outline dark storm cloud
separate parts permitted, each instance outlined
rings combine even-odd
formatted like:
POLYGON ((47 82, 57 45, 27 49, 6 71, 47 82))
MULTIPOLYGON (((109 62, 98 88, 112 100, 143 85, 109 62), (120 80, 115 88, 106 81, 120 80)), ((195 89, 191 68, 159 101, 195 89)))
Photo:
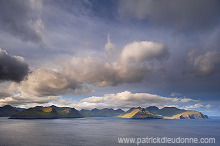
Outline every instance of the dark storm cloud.
POLYGON ((42 6, 41 4, 41 0, 37 1, 33 0, 1 0, 0 3, 0 11, 1 9, 0 16, 0 29, 9 33, 23 40, 27 41, 38 42, 36 43, 42 42, 42 35, 43 23, 41 18, 40 17, 40 11, 42 6))
POLYGON ((12 56, 8 54, 5 50, 0 49, 0 81, 12 81, 19 82, 23 80, 28 73, 29 69, 27 64, 24 62, 24 58, 23 58, 19 56, 12 56))
POLYGON ((208 29, 215 26, 219 24, 220 20, 220 1, 216 0, 179 0, 181 1, 173 0, 132 0, 126 1, 128 0, 120 0, 119 3, 119 12, 123 16, 127 16, 127 15, 143 20, 145 19, 154 24, 161 26, 165 26, 176 29, 176 31, 192 31, 197 30, 208 29))

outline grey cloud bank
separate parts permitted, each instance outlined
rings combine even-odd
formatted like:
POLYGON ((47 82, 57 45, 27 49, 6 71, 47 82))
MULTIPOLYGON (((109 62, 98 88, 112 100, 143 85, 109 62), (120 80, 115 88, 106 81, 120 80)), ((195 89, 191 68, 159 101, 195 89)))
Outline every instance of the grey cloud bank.
POLYGON ((203 54, 197 54, 199 53, 195 50, 193 50, 189 52, 188 55, 190 63, 195 67, 195 73, 202 76, 206 76, 210 75, 214 73, 218 70, 219 72, 220 60, 220 52, 217 50, 208 51, 203 54))
POLYGON ((28 1, 20 0, 15 0, 17 1, 11 0, 1 0, 0 3, 0 7, 1 11, 0 16, 0 28, 2 31, 6 31, 25 41, 30 41, 38 43, 42 43, 42 38, 43 22, 40 15, 42 8, 42 1, 40 0, 26 0, 28 1))
POLYGON ((130 15, 138 19, 147 19, 151 23, 158 25, 162 27, 168 27, 175 28, 175 31, 192 31, 208 29, 218 26, 220 19, 219 13, 220 13, 219 7, 220 3, 218 0, 212 0, 208 1, 204 0, 183 0, 179 1, 173 0, 167 0, 165 1, 161 0, 157 1, 153 0, 129 0, 131 1, 124 0, 120 0, 119 3, 120 4, 119 11, 122 15, 130 15))

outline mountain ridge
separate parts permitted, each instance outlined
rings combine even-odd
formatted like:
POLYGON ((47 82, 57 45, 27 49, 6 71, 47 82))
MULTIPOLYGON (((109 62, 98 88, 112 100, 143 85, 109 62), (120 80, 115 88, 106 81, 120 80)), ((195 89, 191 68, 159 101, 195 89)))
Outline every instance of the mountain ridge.
POLYGON ((120 109, 115 110, 111 108, 107 108, 99 109, 95 108, 91 110, 81 109, 80 112, 84 117, 112 117, 117 116, 123 113, 124 111, 120 109))
POLYGON ((26 109, 20 112, 16 113, 8 118, 13 119, 50 119, 67 118, 80 118, 84 117, 79 113, 79 111, 74 108, 64 107, 58 107, 54 106, 46 107, 41 107, 37 106, 37 107, 26 109))
POLYGON ((179 109, 175 107, 165 107, 161 109, 155 106, 149 106, 151 107, 143 108, 138 107, 136 108, 132 108, 127 111, 119 116, 119 117, 123 118, 140 119, 208 119, 208 116, 198 111, 192 110, 179 109))
POLYGON ((206 119, 209 117, 208 116, 198 111, 192 110, 179 109, 175 107, 164 107, 160 109, 158 107, 154 106, 146 107, 147 108, 135 107, 128 109, 130 110, 124 111, 121 109, 117 109, 107 108, 99 109, 95 108, 90 110, 86 109, 82 109, 79 111, 74 108, 66 107, 58 107, 53 105, 48 107, 38 106, 27 109, 17 108, 13 107, 9 105, 4 105, 6 106, 0 107, 0 116, 4 116, 8 117, 12 119, 45 119, 66 118, 72 118, 93 117, 119 117, 123 118, 144 119, 206 119))

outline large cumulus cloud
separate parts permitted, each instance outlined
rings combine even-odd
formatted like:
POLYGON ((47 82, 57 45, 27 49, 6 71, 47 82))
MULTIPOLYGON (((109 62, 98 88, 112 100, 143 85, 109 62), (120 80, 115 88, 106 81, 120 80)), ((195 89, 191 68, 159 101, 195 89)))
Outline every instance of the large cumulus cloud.
POLYGON ((155 60, 160 60, 166 57, 168 53, 167 47, 163 44, 155 42, 141 41, 139 42, 135 41, 128 44, 123 47, 116 60, 110 61, 107 59, 102 58, 82 57, 76 57, 72 58, 72 60, 67 62, 63 64, 63 68, 69 77, 73 78, 79 82, 85 82, 93 84, 101 87, 104 86, 108 86, 117 85, 123 83, 132 83, 139 82, 146 76, 150 73, 151 68, 149 68, 148 63, 155 60))
POLYGON ((28 75, 27 80, 25 80, 19 83, 20 84, 14 83, 13 82, 10 86, 9 90, 12 91, 16 91, 21 93, 25 95, 44 96, 48 96, 52 95, 53 96, 58 95, 62 95, 67 93, 71 94, 75 94, 83 92, 82 89, 81 83, 77 82, 73 79, 71 79, 63 73, 57 71, 53 69, 47 68, 38 68, 28 75))
POLYGON ((23 80, 25 78, 29 71, 29 69, 28 65, 25 61, 23 57, 18 56, 14 56, 10 55, 4 50, 0 49, 0 81, 12 81, 19 82, 23 80))
POLYGON ((60 66, 54 69, 50 68, 38 68, 28 75, 27 79, 18 84, 14 82, 10 87, 11 92, 16 91, 25 94, 39 96, 54 96, 66 94, 70 94, 87 93, 92 91, 87 88, 87 85, 91 85, 100 87, 109 86, 115 86, 119 84, 126 83, 134 83, 142 81, 145 77, 149 75, 152 70, 148 63, 156 60, 160 60, 167 56, 168 52, 167 47, 163 44, 155 42, 142 41, 140 42, 135 41, 126 45, 122 48, 121 53, 118 54, 115 60, 109 60, 104 57, 88 57, 90 56, 82 57, 74 57, 70 60, 61 61, 60 66))

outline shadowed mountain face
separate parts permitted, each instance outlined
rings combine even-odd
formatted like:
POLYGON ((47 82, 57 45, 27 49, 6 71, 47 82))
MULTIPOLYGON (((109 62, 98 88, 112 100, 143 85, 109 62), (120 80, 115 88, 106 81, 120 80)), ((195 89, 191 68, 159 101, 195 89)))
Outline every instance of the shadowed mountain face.
POLYGON ((37 106, 37 107, 27 109, 15 114, 10 117, 12 119, 47 119, 64 118, 78 118, 83 117, 76 109, 67 107, 58 107, 54 106, 46 107, 41 107, 37 106))
POLYGON ((82 109, 80 112, 84 117, 112 117, 117 116, 123 113, 124 111, 120 109, 115 110, 111 108, 97 109, 96 107, 95 109, 89 110, 82 109))
POLYGON ((145 109, 153 113, 157 112, 159 109, 158 107, 154 106, 150 106, 145 109))
POLYGON ((14 114, 20 111, 24 110, 25 109, 13 107, 9 105, 4 105, 6 106, 0 107, 0 117, 9 117, 14 114))
POLYGON ((175 107, 165 107, 161 109, 157 108, 159 107, 152 106, 151 107, 147 107, 146 109, 138 107, 139 108, 132 108, 120 115, 119 117, 125 118, 140 119, 156 119, 160 118, 167 119, 207 119, 208 117, 208 116, 201 113, 201 112, 190 110, 179 109, 175 107))
POLYGON ((164 107, 164 108, 157 110, 154 112, 153 113, 160 115, 162 115, 166 117, 171 117, 171 116, 185 112, 186 110, 179 109, 175 107, 164 107))

